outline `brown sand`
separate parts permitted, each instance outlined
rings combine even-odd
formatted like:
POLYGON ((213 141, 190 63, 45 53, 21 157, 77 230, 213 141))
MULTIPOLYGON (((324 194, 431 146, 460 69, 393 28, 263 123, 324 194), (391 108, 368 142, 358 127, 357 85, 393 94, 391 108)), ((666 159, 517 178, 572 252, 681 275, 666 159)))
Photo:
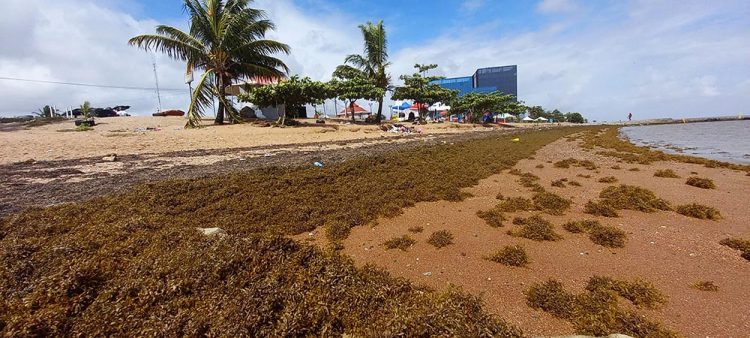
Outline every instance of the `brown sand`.
MULTIPOLYGON (((727 236, 750 236, 750 214, 747 209, 750 192, 750 180, 744 173, 680 163, 656 163, 652 165, 630 165, 584 151, 574 142, 560 140, 539 151, 535 158, 521 161, 515 168, 537 174, 546 190, 574 199, 573 209, 562 216, 543 216, 556 224, 556 231, 565 238, 557 242, 539 242, 507 236, 506 231, 515 227, 510 221, 515 216, 534 215, 530 212, 505 214, 509 219, 502 228, 492 228, 475 215, 478 210, 487 210, 497 204, 496 194, 531 197, 532 193, 517 183, 517 176, 502 174, 489 177, 467 191, 475 196, 454 204, 446 201, 421 203, 392 219, 380 219, 376 227, 356 227, 345 243, 344 251, 359 265, 371 263, 384 267, 393 274, 441 290, 452 284, 483 297, 489 310, 518 325, 530 335, 554 335, 574 333, 570 324, 527 306, 523 293, 531 284, 553 278, 560 279, 570 290, 581 291, 592 274, 626 279, 641 278, 652 282, 669 297, 669 304, 661 310, 642 313, 689 337, 741 337, 750 333, 750 263, 741 258, 738 252, 720 245, 719 241, 727 236), (718 208, 725 218, 719 222, 685 217, 674 212, 644 213, 622 210, 620 219, 595 217, 583 213, 583 205, 608 185, 596 181, 604 176, 616 176, 621 183, 642 186, 677 205, 696 202, 718 208), (567 220, 594 219, 624 229, 628 235, 626 248, 610 249, 593 244, 585 234, 569 234, 559 226, 567 220), (531 263, 527 268, 511 268, 482 259, 503 245, 522 244, 530 255, 531 263), (570 157, 592 160, 602 167, 597 173, 583 168, 559 169, 549 163, 570 157), (406 252, 385 249, 382 244, 386 239, 408 234, 418 242, 406 252), (455 237, 454 244, 438 250, 426 242, 431 232, 448 229, 455 237), (683 183, 692 171, 713 179, 719 187, 715 190, 705 190, 688 186, 683 183), (719 292, 701 292, 689 286, 698 281, 712 281, 718 285, 719 292), (562 178, 579 181, 583 187, 554 188, 550 186, 550 181, 562 178), (675 170, 683 179, 654 178, 655 170, 668 168, 675 170), (424 232, 412 235, 407 229, 414 226, 424 226, 424 232), (592 175, 589 179, 576 177, 577 174, 592 175), (627 171, 632 167, 641 168, 639 172, 627 171), (615 165, 622 166, 621 170, 610 169, 615 165), (542 163, 546 168, 535 168, 542 163)), ((323 231, 298 236, 306 241, 325 243, 323 231)))
MULTIPOLYGON (((185 119, 180 117, 116 117, 114 118, 97 118, 98 125, 92 131, 75 132, 72 120, 26 129, 9 124, 0 129, 0 143, 2 147, 0 154, 0 164, 5 164, 29 160, 44 161, 74 159, 88 157, 103 156, 114 153, 120 155, 149 154, 180 151, 237 148, 323 142, 331 142, 360 139, 375 139, 399 137, 399 134, 382 132, 376 125, 354 125, 331 123, 324 125, 315 125, 313 120, 311 127, 279 128, 262 127, 249 124, 214 126, 208 124, 206 128, 192 129, 184 129, 185 119), (145 130, 152 127, 158 130, 145 130)), ((484 130, 489 128, 444 123, 419 126, 426 134, 437 134, 484 130)))

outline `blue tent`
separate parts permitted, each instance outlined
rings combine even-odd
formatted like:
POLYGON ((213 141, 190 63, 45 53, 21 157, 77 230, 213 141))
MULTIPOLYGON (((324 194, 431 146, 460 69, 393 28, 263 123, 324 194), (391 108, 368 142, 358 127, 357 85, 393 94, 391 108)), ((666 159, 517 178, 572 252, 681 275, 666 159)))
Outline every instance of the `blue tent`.
POLYGON ((395 105, 391 107, 394 110, 404 110, 409 109, 412 105, 407 102, 404 102, 400 105, 395 105))

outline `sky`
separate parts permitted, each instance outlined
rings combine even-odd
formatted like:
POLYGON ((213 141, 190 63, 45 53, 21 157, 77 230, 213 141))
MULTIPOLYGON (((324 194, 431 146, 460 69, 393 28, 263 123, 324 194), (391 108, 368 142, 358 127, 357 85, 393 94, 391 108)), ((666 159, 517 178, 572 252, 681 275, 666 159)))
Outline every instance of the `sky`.
MULTIPOLYGON (((749 114, 750 103, 750 0, 510 0, 446 0, 429 2, 418 0, 255 0, 253 7, 264 9, 278 27, 268 37, 291 45, 292 54, 280 56, 290 67, 291 73, 326 81, 347 55, 362 52, 362 39, 357 24, 383 19, 389 38, 390 74, 398 86, 400 74, 411 74, 415 63, 439 64, 433 74, 451 77, 472 75, 477 68, 518 64, 518 97, 528 105, 540 105, 547 109, 582 112, 589 120, 619 121, 632 112, 637 119, 749 114)), ((134 114, 150 114, 158 109, 153 63, 157 66, 163 109, 187 109, 189 97, 184 78, 185 64, 126 45, 131 36, 153 32, 156 25, 165 24, 187 30, 188 20, 180 0, 0 0, 0 78, 12 78, 144 88, 133 90, 44 84, 0 79, 0 114, 30 113, 47 104, 60 108, 77 106, 87 99, 96 107, 130 105, 134 114)), ((330 113, 335 109, 331 101, 325 109, 330 113)))

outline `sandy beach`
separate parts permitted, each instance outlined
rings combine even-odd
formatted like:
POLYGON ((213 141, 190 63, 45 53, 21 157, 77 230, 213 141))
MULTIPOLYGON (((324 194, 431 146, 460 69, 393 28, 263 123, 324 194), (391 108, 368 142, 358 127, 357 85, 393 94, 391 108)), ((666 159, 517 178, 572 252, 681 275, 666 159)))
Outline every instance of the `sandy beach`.
MULTIPOLYGON (((420 203, 396 217, 378 219, 376 226, 356 227, 344 242, 345 251, 358 265, 373 264, 384 267, 394 275, 404 277, 416 283, 443 290, 453 284, 482 297, 491 311, 524 329, 530 335, 550 336, 575 333, 569 323, 527 306, 524 292, 531 285, 552 278, 560 280, 571 290, 581 291, 591 276, 598 275, 630 280, 638 278, 652 282, 669 297, 668 305, 662 310, 646 312, 647 316, 688 337, 738 337, 750 332, 750 304, 737 300, 745 298, 750 287, 747 262, 734 250, 719 244, 726 237, 746 237, 750 232, 750 215, 746 209, 750 191, 750 181, 744 172, 671 162, 660 162, 648 165, 622 163, 614 158, 596 155, 579 147, 577 143, 561 139, 543 148, 533 158, 520 161, 514 168, 540 176, 540 185, 549 191, 573 200, 573 208, 562 216, 542 215, 554 224, 556 231, 564 239, 554 242, 539 242, 509 236, 506 231, 517 227, 509 221, 515 217, 529 217, 540 212, 520 212, 505 214, 508 219, 503 227, 492 228, 475 214, 479 211, 490 209, 498 203, 496 196, 532 198, 533 193, 518 183, 518 176, 505 173, 491 176, 465 191, 473 196, 461 202, 444 201, 420 203), (628 184, 647 188, 674 204, 700 203, 718 208, 724 217, 719 221, 693 219, 671 211, 650 213, 624 210, 618 218, 597 217, 584 213, 584 203, 597 197, 604 188, 618 184, 628 184), (560 226, 567 221, 594 219, 625 231, 628 237, 626 247, 619 249, 606 248, 592 243, 585 235, 568 233, 560 226), (531 262, 527 268, 508 267, 483 259, 501 246, 521 244, 528 252, 531 262), (426 243, 431 233, 445 229, 454 235, 454 244, 440 249, 426 243), (594 171, 583 168, 556 169, 552 163, 569 158, 593 161, 599 168, 594 171), (385 249, 384 240, 403 235, 411 236, 417 242, 406 251, 385 249), (685 177, 698 176, 713 179, 718 189, 707 190, 685 185, 685 177), (720 287, 718 292, 698 291, 690 286, 701 281, 712 281, 720 287), (683 178, 657 178, 654 172, 670 168, 683 178), (549 183, 562 179, 579 182, 581 186, 554 187, 549 183), (618 183, 599 183, 598 179, 609 176, 617 177, 618 183), (408 229, 416 226, 423 227, 423 232, 413 234, 408 229)), ((300 241, 325 243, 322 231, 297 236, 300 241)))
MULTIPOLYGON (((155 154, 180 151, 225 149, 330 142, 354 140, 374 140, 382 138, 398 138, 400 134, 384 132, 374 125, 352 125, 345 122, 316 125, 314 120, 302 120, 308 127, 271 128, 254 125, 249 123, 232 125, 212 126, 209 121, 205 121, 205 127, 194 129, 184 129, 185 119, 180 117, 114 117, 116 118, 97 118, 97 126, 90 131, 76 132, 72 121, 65 121, 27 129, 15 124, 1 125, 0 142, 3 146, 3 150, 0 154, 0 164, 5 164, 32 160, 39 161, 51 161, 91 157, 101 157, 111 154, 123 155, 144 154, 155 154)), ((416 126, 423 131, 422 135, 454 133, 487 129, 480 126, 464 125, 446 123, 416 126)))

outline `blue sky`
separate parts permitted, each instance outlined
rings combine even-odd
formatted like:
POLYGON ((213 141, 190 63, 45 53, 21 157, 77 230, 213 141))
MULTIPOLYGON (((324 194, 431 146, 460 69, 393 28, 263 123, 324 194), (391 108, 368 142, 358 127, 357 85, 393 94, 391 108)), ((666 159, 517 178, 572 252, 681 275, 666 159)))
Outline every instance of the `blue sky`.
MULTIPOLYGON (((291 45, 293 54, 282 57, 294 73, 325 81, 348 54, 361 52, 361 39, 357 24, 384 19, 389 36, 392 78, 412 72, 414 63, 438 63, 438 74, 448 76, 471 75, 476 68, 510 64, 518 64, 519 98, 528 104, 579 112, 597 121, 621 121, 630 111, 638 118, 750 114, 750 1, 744 0, 522 0, 514 1, 470 0, 421 1, 315 0, 257 0, 253 6, 265 9, 278 28, 268 36, 291 45)), ((161 55, 152 55, 128 46, 125 41, 134 35, 152 32, 157 23, 187 28, 181 0, 3 0, 4 7, 0 14, 0 44, 9 48, 0 49, 0 76, 147 87, 153 85, 152 59, 158 62, 161 87, 178 89, 186 87, 183 81, 184 66, 161 55)), ((48 103, 60 106, 79 105, 85 98, 100 106, 132 105, 138 113, 149 113, 156 109, 156 95, 150 92, 85 89, 0 81, 0 112, 28 112, 48 103)), ((164 107, 185 109, 187 95, 178 90, 163 92, 164 107)))

